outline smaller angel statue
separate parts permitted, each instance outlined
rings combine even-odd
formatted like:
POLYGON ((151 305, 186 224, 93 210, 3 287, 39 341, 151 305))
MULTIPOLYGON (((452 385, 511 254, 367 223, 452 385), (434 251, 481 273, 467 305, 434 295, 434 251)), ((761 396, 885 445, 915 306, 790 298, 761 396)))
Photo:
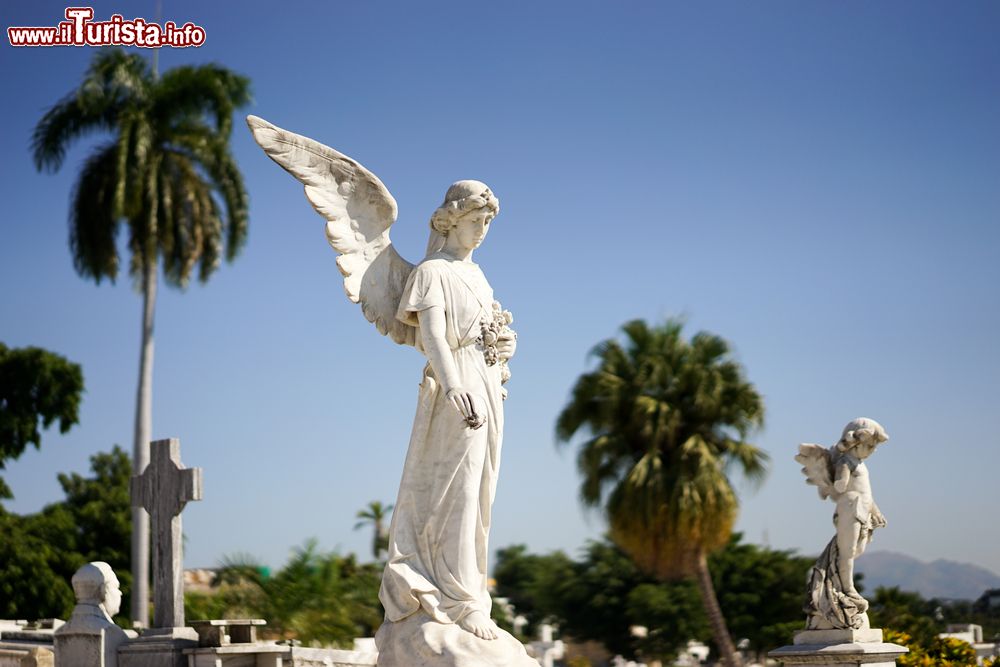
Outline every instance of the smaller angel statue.
POLYGON ((865 460, 890 437, 878 422, 868 418, 857 418, 846 425, 839 441, 829 448, 814 444, 801 444, 795 460, 802 464, 807 483, 817 486, 821 499, 831 498, 836 504, 834 519, 836 533, 810 571, 807 598, 804 609, 807 614, 806 629, 866 629, 870 626, 867 614, 868 602, 858 593, 853 580, 855 559, 861 555, 871 540, 874 530, 886 526, 886 520, 874 501, 865 460))

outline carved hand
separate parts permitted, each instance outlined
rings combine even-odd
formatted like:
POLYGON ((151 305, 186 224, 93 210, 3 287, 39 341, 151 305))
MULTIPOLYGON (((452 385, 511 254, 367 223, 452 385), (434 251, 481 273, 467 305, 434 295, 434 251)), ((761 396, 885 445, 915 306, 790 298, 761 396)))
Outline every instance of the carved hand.
POLYGON ((460 387, 456 387, 449 390, 446 395, 447 398, 463 417, 471 429, 476 429, 480 428, 486 423, 485 412, 477 411, 475 399, 471 393, 460 387))
POLYGON ((435 373, 447 389, 446 397, 464 418, 470 428, 479 429, 485 422, 485 410, 478 411, 472 394, 459 385, 460 377, 446 339, 446 330, 444 308, 434 306, 418 312, 418 319, 425 351, 435 373))
POLYGON ((851 474, 848 465, 840 465, 836 471, 836 476, 834 482, 834 489, 838 494, 845 492, 850 481, 851 474))
POLYGON ((504 334, 499 337, 496 346, 498 357, 502 360, 508 360, 514 356, 516 349, 516 333, 511 330, 509 334, 504 334))
POLYGON ((872 511, 871 515, 873 524, 876 528, 882 528, 886 527, 887 523, 886 519, 877 506, 873 504, 872 511))

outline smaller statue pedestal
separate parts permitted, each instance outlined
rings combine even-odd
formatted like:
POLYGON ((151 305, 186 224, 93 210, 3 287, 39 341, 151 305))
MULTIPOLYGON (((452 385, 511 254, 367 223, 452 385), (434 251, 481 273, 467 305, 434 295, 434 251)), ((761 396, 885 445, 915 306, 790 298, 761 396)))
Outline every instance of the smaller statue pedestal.
POLYGON ((882 629, 842 630, 832 629, 828 630, 806 630, 795 634, 792 644, 769 652, 767 656, 787 666, 800 665, 808 665, 826 667, 856 667, 860 665, 869 665, 873 667, 894 667, 896 658, 908 652, 908 648, 895 644, 883 642, 882 629))

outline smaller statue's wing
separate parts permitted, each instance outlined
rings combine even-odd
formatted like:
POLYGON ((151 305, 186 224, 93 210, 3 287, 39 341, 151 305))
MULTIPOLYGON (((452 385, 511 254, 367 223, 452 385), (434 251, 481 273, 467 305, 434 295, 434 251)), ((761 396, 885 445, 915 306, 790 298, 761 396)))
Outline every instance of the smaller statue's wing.
POLYGON ((317 212, 327 220, 326 235, 331 246, 338 252, 337 265, 344 278, 344 289, 350 301, 361 304, 364 315, 380 332, 400 344, 414 345, 415 328, 396 319, 396 312, 404 286, 414 266, 397 254, 389 238, 389 230, 397 215, 397 205, 389 191, 377 177, 350 157, 307 137, 284 130, 258 117, 249 115, 246 120, 254 138, 268 156, 303 184, 306 196, 317 212))
POLYGON ((794 459, 803 466, 802 471, 807 478, 805 483, 815 485, 821 498, 826 499, 834 493, 830 455, 829 449, 820 445, 804 443, 799 445, 799 452, 794 459))

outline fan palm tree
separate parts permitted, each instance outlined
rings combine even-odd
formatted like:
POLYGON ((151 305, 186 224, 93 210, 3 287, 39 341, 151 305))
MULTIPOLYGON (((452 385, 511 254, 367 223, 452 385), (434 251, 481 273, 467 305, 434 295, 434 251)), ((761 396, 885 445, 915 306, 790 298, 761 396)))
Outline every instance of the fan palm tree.
MULTIPOLYGON (((50 108, 36 125, 31 144, 37 170, 59 170, 70 144, 95 130, 110 135, 83 163, 71 200, 69 216, 71 250, 76 271, 85 278, 116 280, 120 262, 116 241, 122 226, 128 230, 129 273, 143 297, 140 365, 135 416, 133 467, 137 474, 148 464, 151 421, 154 312, 160 261, 166 283, 184 288, 195 271, 203 283, 218 266, 221 256, 232 261, 247 238, 247 197, 240 174, 228 146, 233 111, 249 102, 249 80, 217 65, 187 66, 170 69, 159 78, 140 56, 117 50, 98 51, 79 86, 50 108)), ((143 509, 134 509, 131 559, 135 585, 132 597, 132 619, 148 626, 148 518, 143 509)))
POLYGON ((356 517, 359 521, 355 525, 355 530, 371 524, 374 530, 372 550, 374 558, 378 560, 382 551, 386 551, 388 547, 388 534, 385 524, 385 520, 393 508, 393 505, 384 506, 381 502, 376 500, 371 502, 365 507, 357 512, 356 517))
POLYGON ((732 667, 740 662, 718 603, 707 563, 708 555, 728 542, 737 513, 738 502, 728 474, 734 467, 752 480, 760 481, 766 471, 767 455, 744 439, 763 423, 763 400, 744 376, 743 368, 731 358, 727 342, 703 331, 688 341, 682 337, 683 324, 673 319, 655 328, 638 319, 623 326, 626 341, 606 340, 592 350, 598 368, 579 377, 568 402, 558 417, 556 435, 563 444, 579 432, 588 438, 579 444, 578 467, 582 476, 581 497, 586 506, 603 506, 608 519, 610 537, 643 569, 663 579, 695 576, 720 655, 732 667))

